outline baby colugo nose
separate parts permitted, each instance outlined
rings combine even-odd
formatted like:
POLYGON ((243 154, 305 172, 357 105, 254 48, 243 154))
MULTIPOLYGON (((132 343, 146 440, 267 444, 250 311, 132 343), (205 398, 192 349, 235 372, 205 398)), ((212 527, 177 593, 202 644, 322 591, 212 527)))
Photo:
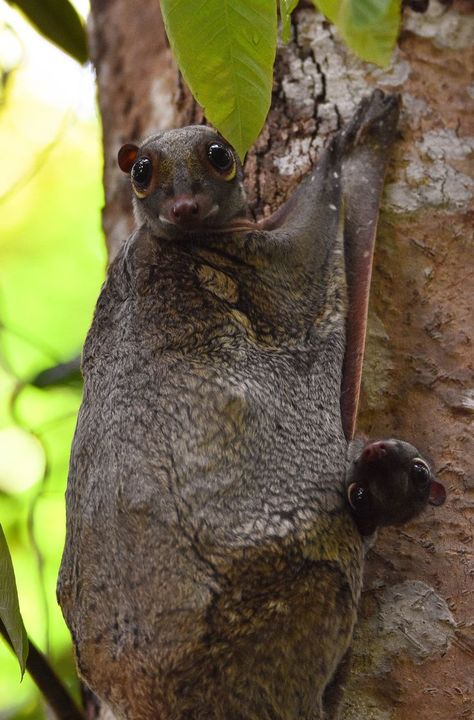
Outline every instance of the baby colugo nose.
POLYGON ((362 456, 366 461, 379 460, 387 454, 387 445, 382 441, 377 441, 369 443, 363 450, 362 456))

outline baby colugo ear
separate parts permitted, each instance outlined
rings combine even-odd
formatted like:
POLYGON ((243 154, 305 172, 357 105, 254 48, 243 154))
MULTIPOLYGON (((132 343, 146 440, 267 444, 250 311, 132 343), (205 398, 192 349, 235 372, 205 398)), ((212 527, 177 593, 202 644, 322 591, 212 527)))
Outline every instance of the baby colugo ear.
POLYGON ((357 525, 363 536, 377 527, 403 524, 415 518, 425 509, 428 502, 434 505, 442 505, 446 498, 446 491, 443 485, 435 480, 433 472, 428 463, 414 446, 406 442, 394 438, 367 442, 363 445, 356 441, 350 449, 350 463, 347 470, 347 498, 357 525))
POLYGON ((128 143, 121 147, 118 153, 118 164, 121 170, 125 173, 129 174, 134 163, 137 157, 139 148, 136 145, 128 143))
POLYGON ((429 501, 430 505, 439 506, 445 503, 446 497, 446 490, 444 486, 436 480, 432 480, 430 487, 429 497, 429 501))

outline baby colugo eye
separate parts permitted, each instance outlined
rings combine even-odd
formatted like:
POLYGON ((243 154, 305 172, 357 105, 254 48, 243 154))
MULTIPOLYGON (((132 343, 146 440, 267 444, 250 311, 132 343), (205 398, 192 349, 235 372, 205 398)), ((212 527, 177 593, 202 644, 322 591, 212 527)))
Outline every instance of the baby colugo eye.
POLYGON ((358 484, 354 483, 350 487, 348 491, 348 498, 351 505, 354 510, 365 510, 369 503, 369 493, 365 488, 358 484))
POLYGON ((410 477, 415 484, 419 487, 427 487, 431 479, 429 470, 425 463, 418 460, 414 462, 410 471, 410 477))

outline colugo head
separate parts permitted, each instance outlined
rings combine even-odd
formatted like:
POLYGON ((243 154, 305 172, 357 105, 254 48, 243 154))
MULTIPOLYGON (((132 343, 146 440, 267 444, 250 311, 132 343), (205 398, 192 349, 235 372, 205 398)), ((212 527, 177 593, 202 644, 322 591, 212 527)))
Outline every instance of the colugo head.
POLYGON ((141 145, 127 144, 121 147, 118 154, 118 162, 121 169, 130 176, 135 198, 135 209, 138 221, 147 224, 154 233, 166 237, 174 238, 185 233, 196 233, 226 228, 240 220, 245 226, 247 211, 241 164, 235 151, 217 132, 206 126, 190 126, 184 128, 164 131, 148 138, 141 145))

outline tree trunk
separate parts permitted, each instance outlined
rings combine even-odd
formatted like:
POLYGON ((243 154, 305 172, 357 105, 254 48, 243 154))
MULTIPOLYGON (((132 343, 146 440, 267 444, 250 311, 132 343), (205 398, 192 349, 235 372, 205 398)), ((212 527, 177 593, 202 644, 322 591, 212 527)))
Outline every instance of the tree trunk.
MULTIPOLYGON (((474 17, 469 0, 454 2, 450 8, 432 0, 427 14, 405 13, 404 26, 392 66, 385 72, 359 61, 343 48, 333 27, 309 7, 300 7, 293 18, 293 40, 278 51, 272 108, 264 130, 246 162, 248 196, 253 210, 261 216, 276 208, 314 162, 326 138, 350 116, 358 102, 374 86, 402 93, 403 105, 399 139, 389 170, 376 252, 359 432, 372 436, 394 436, 407 439, 431 457, 439 477, 448 489, 448 501, 441 510, 429 510, 410 526, 383 531, 368 556, 365 586, 354 645, 354 664, 343 711, 344 720, 452 720, 474 715, 472 658, 474 654, 472 522, 474 480, 470 469, 474 443, 468 426, 474 409, 472 378, 472 230, 474 183, 468 176, 468 164, 474 150, 473 109, 473 57, 474 17)), ((132 229, 130 186, 116 165, 116 155, 121 143, 136 141, 157 130, 200 122, 203 116, 176 70, 165 36, 158 3, 147 0, 93 0, 89 35, 97 74, 104 135, 106 204, 103 220, 111 257, 132 229)))

